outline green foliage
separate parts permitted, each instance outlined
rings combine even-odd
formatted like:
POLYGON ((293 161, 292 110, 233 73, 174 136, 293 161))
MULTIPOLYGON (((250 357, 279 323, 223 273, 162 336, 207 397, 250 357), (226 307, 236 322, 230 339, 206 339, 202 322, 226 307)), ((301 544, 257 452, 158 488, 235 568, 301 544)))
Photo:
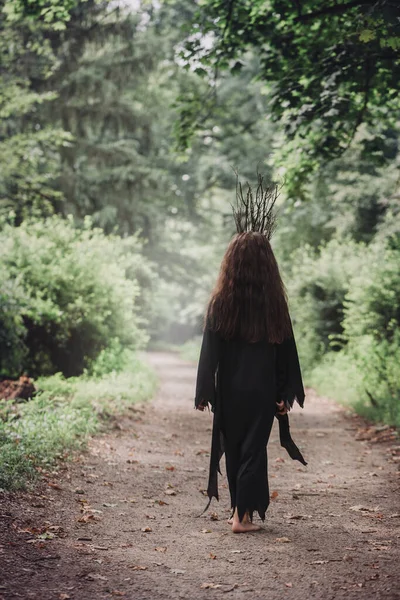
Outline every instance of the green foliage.
POLYGON ((0 292, 0 375, 21 373, 27 353, 27 349, 23 341, 26 333, 23 320, 23 306, 26 300, 25 294, 20 282, 20 278, 11 279, 0 259, 0 261, 0 279, 1 283, 0 292))
MULTIPOLYGON (((138 274, 149 268, 141 255, 141 245, 135 237, 123 240, 115 236, 106 237, 101 230, 92 228, 88 219, 83 228, 76 228, 71 220, 66 221, 56 216, 43 220, 26 220, 18 227, 6 224, 0 232, 2 251, 0 263, 12 282, 18 282, 22 292, 21 298, 14 303, 14 317, 19 325, 19 335, 20 345, 24 345, 27 354, 22 367, 32 375, 53 373, 60 370, 67 375, 79 374, 93 360, 116 338, 121 346, 132 348, 141 347, 146 336, 139 328, 139 317, 136 302, 139 296, 138 274), (21 335, 23 328, 26 335, 21 335)), ((11 367, 7 353, 2 347, 1 372, 11 374, 18 374, 22 368, 17 361, 11 367)))
POLYGON ((50 24, 54 30, 65 29, 65 22, 70 19, 70 12, 75 6, 78 0, 6 0, 3 4, 2 10, 5 14, 10 22, 19 21, 24 18, 38 19, 50 24))
MULTIPOLYGON (((397 240, 392 240, 384 243, 378 240, 368 247, 359 244, 355 250, 346 245, 349 259, 340 261, 339 265, 347 275, 347 291, 342 299, 340 324, 343 334, 332 336, 333 347, 340 352, 322 351, 320 356, 312 355, 310 360, 306 354, 307 377, 310 383, 327 395, 332 395, 344 403, 351 404, 362 414, 370 418, 400 426, 400 407, 399 403, 400 389, 400 268, 400 254, 397 240)), ((306 330, 307 324, 300 318, 299 327, 302 333, 306 330)), ((308 322, 311 332, 317 331, 316 325, 308 322)), ((300 335, 300 350, 304 352, 303 339, 300 335)), ((325 249, 320 253, 323 258, 325 249)), ((300 312, 300 317, 305 313, 300 312)))
MULTIPOLYGON (((285 3, 280 0, 240 0, 228 3, 222 0, 204 0, 193 21, 191 34, 187 39, 184 56, 189 64, 197 65, 213 74, 224 69, 233 74, 242 72, 239 67, 246 51, 253 49, 260 58, 259 79, 265 83, 270 102, 269 110, 280 125, 288 142, 284 148, 290 195, 296 197, 302 187, 323 162, 337 156, 349 147, 360 124, 365 123, 378 127, 394 123, 398 116, 399 102, 398 91, 400 38, 397 24, 400 14, 400 5, 386 0, 377 3, 355 2, 327 3, 321 0, 285 3)), ((188 127, 188 134, 194 129, 192 122, 188 127)), ((215 82, 211 76, 211 85, 215 88, 215 82)))
POLYGON ((309 372, 313 367, 331 347, 334 340, 336 349, 343 345, 343 320, 344 302, 354 276, 358 271, 360 267, 365 248, 350 241, 342 243, 334 239, 317 251, 308 246, 302 246, 292 257, 290 268, 285 276, 296 335, 299 343, 299 350, 305 372, 309 372))
POLYGON ((28 402, 14 405, 11 401, 0 401, 0 488, 12 490, 22 488, 34 481, 40 471, 50 469, 56 460, 68 458, 70 451, 84 446, 88 437, 99 430, 104 419, 128 409, 133 403, 147 400, 153 395, 156 383, 153 371, 132 355, 128 370, 93 378, 86 377, 65 379, 59 374, 46 379, 39 379, 36 386, 41 390, 34 399, 28 402))
POLYGON ((364 336, 371 336, 376 342, 393 341, 400 327, 400 244, 398 239, 389 240, 387 244, 377 243, 371 245, 368 254, 368 260, 364 262, 363 267, 352 280, 352 284, 346 299, 345 316, 343 324, 346 337, 350 340, 356 341, 364 336))

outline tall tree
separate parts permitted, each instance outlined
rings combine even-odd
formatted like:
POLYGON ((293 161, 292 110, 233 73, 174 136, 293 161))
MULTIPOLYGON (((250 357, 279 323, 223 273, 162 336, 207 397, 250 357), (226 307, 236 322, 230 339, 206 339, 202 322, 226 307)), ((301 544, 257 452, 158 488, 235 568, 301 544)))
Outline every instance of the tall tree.
POLYGON ((369 125, 371 130, 392 127, 398 117, 400 69, 400 3, 387 0, 341 0, 329 2, 322 0, 301 0, 293 2, 278 0, 204 0, 193 23, 192 32, 187 41, 185 55, 190 64, 194 61, 211 74, 216 76, 225 68, 236 74, 242 68, 244 52, 253 47, 260 60, 259 79, 265 83, 270 100, 269 108, 273 117, 283 125, 289 152, 296 155, 296 163, 289 169, 291 192, 298 191, 311 172, 317 169, 322 162, 338 156, 348 148, 362 122, 369 125))

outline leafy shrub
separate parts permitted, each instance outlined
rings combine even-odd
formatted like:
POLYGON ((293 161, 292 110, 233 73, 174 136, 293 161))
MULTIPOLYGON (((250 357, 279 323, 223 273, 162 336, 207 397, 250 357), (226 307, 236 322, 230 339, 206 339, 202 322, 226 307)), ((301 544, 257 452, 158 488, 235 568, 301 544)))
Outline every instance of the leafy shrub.
POLYGON ((290 268, 286 274, 285 280, 287 285, 290 305, 302 366, 306 372, 312 370, 330 348, 333 340, 338 341, 343 331, 342 323, 345 297, 350 287, 353 275, 358 271, 365 250, 364 246, 350 241, 344 243, 334 239, 317 251, 309 246, 304 246, 297 251, 292 258, 290 268))
POLYGON ((17 374, 21 372, 27 351, 23 341, 25 330, 23 322, 23 306, 25 298, 24 292, 18 279, 11 279, 0 261, 0 371, 0 377, 10 374, 17 374))
POLYGON ((2 250, 0 261, 0 272, 8 272, 9 285, 20 288, 18 299, 13 305, 2 296, 1 324, 15 320, 16 327, 5 326, 6 346, 18 349, 11 361, 2 350, 0 370, 13 376, 21 371, 21 366, 32 375, 49 374, 61 371, 67 376, 80 374, 116 338, 121 346, 133 349, 141 346, 145 340, 138 308, 142 301, 138 278, 151 278, 151 270, 141 253, 141 246, 136 237, 124 239, 114 236, 107 236, 99 229, 93 229, 88 219, 82 228, 77 228, 72 221, 53 216, 44 220, 26 220, 18 228, 6 223, 0 232, 0 243, 2 250))
POLYGON ((344 334, 348 341, 350 351, 362 375, 363 389, 359 401, 371 417, 372 412, 381 419, 391 423, 400 424, 400 248, 395 242, 387 244, 378 241, 371 245, 363 267, 357 276, 353 278, 351 287, 346 297, 343 326, 344 334))
POLYGON ((40 392, 28 403, 14 404, 10 401, 0 400, 0 489, 16 489, 25 487, 27 483, 35 479, 39 469, 47 469, 53 466, 58 459, 67 457, 70 451, 85 444, 88 436, 98 431, 104 418, 122 412, 134 403, 150 399, 154 392, 156 381, 153 371, 132 355, 126 371, 95 378, 86 376, 66 379, 59 373, 50 377, 39 379, 36 383, 40 392))

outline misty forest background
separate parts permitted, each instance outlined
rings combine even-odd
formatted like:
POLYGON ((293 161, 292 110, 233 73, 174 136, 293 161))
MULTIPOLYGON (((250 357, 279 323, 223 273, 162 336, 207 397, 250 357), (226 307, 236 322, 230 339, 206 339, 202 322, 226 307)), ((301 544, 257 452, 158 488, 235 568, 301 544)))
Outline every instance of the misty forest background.
POLYGON ((243 181, 255 182, 257 170, 283 184, 279 204, 279 227, 272 241, 287 288, 305 383, 379 421, 400 425, 400 235, 399 154, 400 6, 390 1, 353 2, 230 0, 166 0, 158 2, 83 0, 0 0, 0 378, 16 378, 25 373, 34 378, 40 393, 24 404, 0 400, 0 487, 16 487, 101 425, 102 417, 154 393, 154 377, 137 355, 145 347, 182 347, 187 356, 196 356, 204 309, 224 251, 233 231, 230 203, 235 200, 235 168, 243 181))

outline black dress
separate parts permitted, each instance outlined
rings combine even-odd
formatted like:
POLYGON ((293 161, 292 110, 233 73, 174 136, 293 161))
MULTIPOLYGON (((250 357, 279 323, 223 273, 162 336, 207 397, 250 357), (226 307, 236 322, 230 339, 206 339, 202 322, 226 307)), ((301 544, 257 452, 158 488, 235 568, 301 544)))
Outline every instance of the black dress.
MULTIPOLYGON (((279 344, 272 344, 266 341, 250 343, 239 340, 225 340, 207 326, 204 332, 198 368, 195 403, 196 407, 209 403, 214 414, 209 479, 207 493, 211 502, 212 497, 218 498, 217 472, 220 472, 219 464, 224 451, 226 456, 226 466, 232 509, 237 508, 240 521, 247 511, 251 517, 256 510, 263 521, 269 502, 266 449, 276 411, 276 402, 282 400, 291 408, 295 399, 303 406, 304 392, 294 336, 279 344)), ((291 456, 306 464, 301 454, 290 437, 288 416, 279 418, 281 444, 286 447, 291 456)))

